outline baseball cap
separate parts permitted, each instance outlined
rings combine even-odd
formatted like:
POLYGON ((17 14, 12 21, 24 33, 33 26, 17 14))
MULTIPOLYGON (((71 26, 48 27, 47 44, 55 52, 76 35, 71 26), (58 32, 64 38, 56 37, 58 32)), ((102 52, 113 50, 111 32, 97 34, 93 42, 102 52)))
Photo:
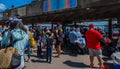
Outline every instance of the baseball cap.
POLYGON ((91 28, 94 28, 94 24, 89 24, 90 29, 91 28))

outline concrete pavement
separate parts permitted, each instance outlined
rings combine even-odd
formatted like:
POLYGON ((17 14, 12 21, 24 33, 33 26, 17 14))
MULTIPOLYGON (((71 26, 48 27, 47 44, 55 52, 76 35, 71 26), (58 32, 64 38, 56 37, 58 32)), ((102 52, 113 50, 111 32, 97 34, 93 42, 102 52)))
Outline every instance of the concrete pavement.
MULTIPOLYGON (((95 62, 95 68, 89 68, 89 56, 87 54, 85 55, 71 56, 69 52, 62 52, 62 54, 60 58, 58 58, 54 57, 55 56, 58 54, 55 54, 55 49, 53 53, 53 57, 53 60, 51 64, 46 62, 45 59, 41 59, 36 57, 36 53, 35 52, 31 55, 31 59, 30 62, 26 62, 26 69, 99 69, 98 66, 98 62, 96 58, 95 59, 94 64, 95 62)), ((106 66, 107 65, 111 67, 107 69, 113 69, 112 66, 113 68, 112 61, 113 60, 106 58, 104 58, 106 66)))

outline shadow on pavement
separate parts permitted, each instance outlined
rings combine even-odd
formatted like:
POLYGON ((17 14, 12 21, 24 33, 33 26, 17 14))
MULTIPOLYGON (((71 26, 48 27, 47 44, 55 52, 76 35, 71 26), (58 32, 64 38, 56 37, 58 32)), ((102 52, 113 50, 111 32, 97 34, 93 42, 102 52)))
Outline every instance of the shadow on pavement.
POLYGON ((105 63, 103 64, 109 67, 106 69, 114 69, 113 66, 113 64, 111 63, 105 63))
POLYGON ((109 67, 108 69, 115 69, 113 67, 113 63, 109 63, 106 61, 112 61, 112 58, 110 57, 103 57, 104 62, 105 60, 104 65, 105 65, 109 67))
POLYGON ((36 55, 29 55, 32 57, 38 58, 38 56, 36 55))
POLYGON ((82 68, 89 68, 89 66, 83 63, 75 62, 73 62, 69 60, 68 60, 64 62, 63 63, 71 67, 82 68))
POLYGON ((34 63, 48 63, 44 60, 36 60, 32 59, 30 60, 34 63))

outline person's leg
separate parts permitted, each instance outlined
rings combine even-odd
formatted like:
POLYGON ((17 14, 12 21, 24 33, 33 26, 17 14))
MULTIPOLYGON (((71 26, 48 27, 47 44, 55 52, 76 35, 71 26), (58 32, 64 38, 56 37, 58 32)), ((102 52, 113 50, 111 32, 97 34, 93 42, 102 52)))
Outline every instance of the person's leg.
POLYGON ((56 41, 55 48, 56 52, 58 53, 57 45, 58 46, 57 42, 56 41))
POLYGON ((59 58, 61 53, 61 47, 59 43, 56 47, 57 51, 57 54, 59 55, 55 56, 59 58))
POLYGON ((94 63, 93 64, 94 60, 94 56, 90 56, 90 65, 93 65, 94 63))
POLYGON ((46 60, 48 63, 49 57, 49 49, 47 47, 46 52, 46 60))
POLYGON ((75 52, 79 54, 80 52, 79 47, 77 43, 74 44, 75 50, 75 52))
POLYGON ((99 63, 99 67, 103 66, 103 62, 102 58, 97 58, 99 63))
POLYGON ((79 46, 79 50, 81 51, 81 54, 85 54, 85 48, 80 48, 79 46))
POLYGON ((89 53, 90 57, 89 55, 90 61, 90 67, 94 67, 94 62, 93 64, 94 60, 94 54, 93 49, 89 49, 89 53))
POLYGON ((76 44, 73 44, 72 49, 72 51, 76 56, 78 51, 76 44))
POLYGON ((28 63, 30 59, 30 43, 28 43, 28 61, 27 59, 28 63))
POLYGON ((40 42, 40 57, 42 57, 42 47, 40 42))
POLYGON ((61 44, 59 44, 58 47, 58 57, 60 57, 61 51, 61 44))
POLYGON ((40 57, 40 46, 37 46, 37 56, 40 57))
POLYGON ((102 52, 101 48, 100 50, 96 50, 96 53, 99 64, 99 68, 104 69, 104 68, 108 68, 108 67, 103 65, 102 52))
POLYGON ((75 44, 71 43, 70 44, 69 49, 71 53, 75 52, 73 50, 73 45, 75 44))
POLYGON ((49 58, 50 56, 50 62, 49 60, 50 64, 52 61, 52 45, 50 48, 50 54, 49 58))

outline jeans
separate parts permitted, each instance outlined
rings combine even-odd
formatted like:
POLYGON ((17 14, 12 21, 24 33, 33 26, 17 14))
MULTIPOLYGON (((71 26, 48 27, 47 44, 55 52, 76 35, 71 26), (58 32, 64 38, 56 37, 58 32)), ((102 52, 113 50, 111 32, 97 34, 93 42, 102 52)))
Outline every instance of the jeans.
POLYGON ((42 57, 41 52, 42 54, 42 49, 41 44, 40 42, 40 46, 37 46, 37 55, 38 57, 42 57))
POLYGON ((50 62, 51 64, 52 60, 52 46, 48 47, 47 48, 47 55, 46 53, 47 58, 47 62, 50 62))
POLYGON ((28 57, 30 60, 30 42, 28 41, 26 46, 27 50, 28 57))

